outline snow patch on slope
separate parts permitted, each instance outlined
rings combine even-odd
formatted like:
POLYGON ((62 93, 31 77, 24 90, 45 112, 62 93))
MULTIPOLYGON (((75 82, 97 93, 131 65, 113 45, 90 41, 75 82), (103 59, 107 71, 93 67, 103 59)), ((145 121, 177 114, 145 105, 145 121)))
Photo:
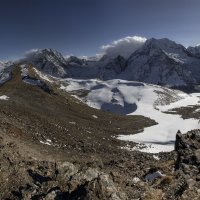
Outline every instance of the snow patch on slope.
POLYGON ((55 82, 49 78, 51 77, 52 78, 49 74, 49 76, 43 73, 35 68, 33 68, 33 69, 38 76, 42 79, 51 83, 55 82))
POLYGON ((3 96, 0 96, 0 100, 9 100, 9 97, 5 95, 1 95, 3 96))
MULTIPOLYGON (((200 125, 198 120, 194 119, 182 119, 181 116, 174 114, 166 114, 162 112, 161 111, 161 110, 166 111, 169 109, 162 109, 158 110, 152 109, 151 105, 143 108, 143 110, 139 110, 134 113, 135 114, 139 114, 153 119, 158 123, 157 125, 146 128, 145 128, 143 132, 133 135, 123 135, 119 136, 119 139, 124 140, 132 141, 145 144, 147 146, 144 148, 139 148, 139 150, 143 152, 154 153, 158 153, 162 151, 172 151, 174 148, 175 136, 178 130, 179 130, 183 133, 185 133, 189 131, 189 130, 196 129, 200 128, 200 125)), ((194 105, 198 104, 199 98, 195 96, 197 95, 192 95, 190 96, 185 99, 175 103, 169 106, 170 109, 175 108, 178 104, 180 108, 182 106, 180 105, 186 106, 189 101, 189 105, 193 104, 194 105)), ((135 150, 138 148, 135 148, 131 150, 135 150)))
POLYGON ((174 147, 175 136, 178 130, 184 133, 192 129, 200 128, 200 125, 196 119, 182 119, 178 114, 168 114, 161 112, 178 107, 198 104, 199 100, 198 94, 194 94, 188 95, 179 91, 167 89, 160 86, 151 85, 139 82, 120 80, 118 79, 106 81, 100 81, 95 79, 89 80, 66 79, 68 86, 63 86, 60 88, 70 92, 77 92, 80 90, 86 90, 88 93, 83 97, 81 97, 82 101, 91 107, 125 115, 141 115, 155 120, 159 124, 144 129, 144 131, 140 133, 131 135, 120 135, 118 139, 127 141, 132 141, 141 144, 145 144, 145 148, 139 148, 142 146, 138 144, 138 148, 132 149, 133 150, 137 149, 144 152, 155 153, 163 151, 172 151, 174 147), (168 98, 168 105, 165 105, 166 101, 165 98, 171 97, 171 102, 168 98), (159 93, 163 94, 161 99, 159 93))

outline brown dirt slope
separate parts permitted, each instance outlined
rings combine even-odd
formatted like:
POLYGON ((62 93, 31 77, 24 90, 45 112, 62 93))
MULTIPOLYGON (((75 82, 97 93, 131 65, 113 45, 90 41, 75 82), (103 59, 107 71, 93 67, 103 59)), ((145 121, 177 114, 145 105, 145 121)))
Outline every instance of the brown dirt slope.
MULTIPOLYGON (((140 116, 122 116, 90 108, 77 100, 69 94, 58 89, 55 84, 46 83, 49 90, 36 86, 31 85, 23 82, 19 66, 14 66, 12 73, 12 79, 0 87, 0 95, 8 95, 9 101, 0 100, 0 162, 1 176, 0 183, 1 187, 0 192, 0 198, 3 199, 11 194, 20 198, 20 194, 13 192, 30 182, 30 173, 31 165, 35 165, 40 168, 44 162, 48 162, 47 166, 51 169, 55 162, 63 162, 68 161, 83 166, 91 166, 99 168, 105 172, 116 174, 114 172, 122 174, 118 177, 118 181, 122 181, 125 187, 126 183, 123 177, 133 176, 139 170, 143 169, 145 163, 154 165, 155 163, 151 156, 140 153, 132 153, 119 148, 127 143, 116 139, 115 136, 119 134, 133 134, 140 131, 145 127, 156 124, 153 120, 140 116)), ((30 66, 30 76, 37 77, 30 66)), ((140 176, 144 175, 141 172, 140 176)))

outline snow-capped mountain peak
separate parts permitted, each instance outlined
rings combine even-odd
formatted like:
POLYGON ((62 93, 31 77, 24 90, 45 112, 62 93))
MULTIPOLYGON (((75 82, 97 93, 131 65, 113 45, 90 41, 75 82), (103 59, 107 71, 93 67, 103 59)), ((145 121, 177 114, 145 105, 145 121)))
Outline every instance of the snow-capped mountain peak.
POLYGON ((146 41, 143 47, 139 49, 130 56, 127 62, 127 67, 125 71, 120 76, 120 78, 139 81, 156 84, 172 86, 176 85, 177 86, 190 84, 195 82, 194 78, 192 77, 191 73, 185 65, 189 59, 187 51, 183 46, 176 43, 167 39, 156 39, 152 38, 152 39, 146 41))
POLYGON ((47 49, 42 49, 35 52, 33 53, 35 54, 29 55, 35 57, 37 59, 38 57, 43 58, 50 62, 54 62, 56 64, 65 64, 66 62, 66 61, 62 55, 62 54, 55 50, 50 48, 45 48, 47 49))
POLYGON ((199 70, 200 62, 200 47, 190 47, 187 49, 182 45, 170 40, 166 38, 160 39, 151 38, 147 40, 136 50, 134 48, 133 52, 128 59, 120 55, 113 57, 110 51, 113 47, 109 49, 109 53, 105 53, 98 61, 92 61, 72 56, 68 57, 67 59, 62 56, 62 54, 52 49, 43 49, 35 51, 28 55, 24 60, 27 63, 31 63, 38 69, 46 73, 56 77, 74 78, 78 77, 83 79, 90 78, 98 78, 106 80, 117 78, 134 81, 138 81, 169 86, 185 86, 193 84, 200 83, 200 68, 199 70))
POLYGON ((177 58, 178 57, 181 59, 183 59, 187 56, 187 52, 186 48, 182 45, 168 39, 167 38, 159 39, 152 38, 152 39, 147 40, 144 46, 145 48, 154 49, 154 50, 157 49, 157 50, 159 49, 166 53, 169 56, 173 58, 173 57, 177 58))
POLYGON ((67 73, 64 68, 67 64, 66 60, 64 58, 61 53, 57 52, 57 51, 50 48, 46 48, 48 49, 41 49, 31 53, 27 55, 24 61, 32 64, 38 68, 39 69, 46 73, 54 76, 63 77, 67 75, 67 73))

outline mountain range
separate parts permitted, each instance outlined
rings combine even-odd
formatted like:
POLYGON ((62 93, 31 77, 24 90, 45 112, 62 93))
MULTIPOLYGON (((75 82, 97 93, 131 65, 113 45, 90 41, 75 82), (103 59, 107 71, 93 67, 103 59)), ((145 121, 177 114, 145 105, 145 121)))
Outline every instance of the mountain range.
MULTIPOLYGON (((106 54, 104 54, 99 60, 84 59, 73 56, 66 58, 60 53, 52 49, 41 49, 29 54, 24 58, 14 63, 26 63, 34 65, 39 70, 52 76, 60 78, 71 78, 86 79, 97 78, 102 80, 121 79, 133 81, 137 81, 160 85, 172 87, 175 86, 188 86, 195 85, 200 83, 200 46, 186 48, 182 45, 174 42, 168 39, 155 39, 153 38, 146 41, 140 48, 135 51, 127 58, 120 55, 114 58, 106 54)), ((0 67, 1 71, 9 64, 1 62, 0 67)))

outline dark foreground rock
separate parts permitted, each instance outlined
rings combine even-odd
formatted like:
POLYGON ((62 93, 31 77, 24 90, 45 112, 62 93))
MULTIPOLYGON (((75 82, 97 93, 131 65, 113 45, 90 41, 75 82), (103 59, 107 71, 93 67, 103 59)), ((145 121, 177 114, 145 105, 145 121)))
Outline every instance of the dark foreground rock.
POLYGON ((93 161, 85 163, 83 161, 77 162, 78 160, 73 162, 68 159, 61 161, 46 160, 39 157, 37 158, 32 156, 26 157, 22 155, 14 142, 8 142, 5 137, 0 139, 1 147, 0 159, 1 175, 1 186, 0 191, 1 199, 10 200, 62 200, 67 199, 74 200, 78 199, 85 200, 136 200, 186 200, 190 199, 199 200, 200 196, 200 130, 195 130, 183 135, 180 133, 177 134, 175 148, 175 152, 167 153, 160 153, 158 156, 161 160, 153 160, 152 155, 138 152, 132 152, 133 157, 128 157, 120 162, 116 157, 116 162, 96 164, 93 161), (170 160, 174 158, 176 161, 170 160), (143 164, 143 168, 139 166, 143 164))
POLYGON ((117 187, 115 185, 113 181, 109 175, 102 172, 97 169, 92 168, 88 168, 84 169, 74 165, 74 164, 68 162, 56 163, 49 163, 46 162, 42 163, 38 163, 30 169, 27 170, 27 174, 29 175, 29 181, 24 185, 20 186, 17 190, 11 191, 10 197, 6 199, 31 199, 36 200, 41 199, 46 200, 63 199, 70 199, 74 200, 79 199, 110 199, 114 200, 123 199, 127 199, 126 195, 117 187))
POLYGON ((178 133, 176 137, 176 140, 175 149, 177 152, 177 159, 175 169, 176 167, 177 174, 182 180, 182 192, 181 199, 200 199, 200 130, 194 130, 184 134, 178 133))
POLYGON ((199 199, 200 186, 199 169, 199 157, 200 131, 192 131, 185 135, 177 134, 176 146, 177 158, 175 164, 170 158, 176 158, 175 152, 167 153, 160 153, 158 156, 161 160, 153 160, 152 154, 146 154, 138 152, 132 152, 134 162, 133 163, 130 156, 120 162, 116 157, 116 162, 107 164, 105 163, 95 165, 93 161, 86 163, 73 161, 62 161, 42 160, 33 156, 25 157, 20 152, 14 142, 5 141, 5 137, 1 139, 1 155, 0 159, 1 169, 1 199, 12 200, 55 200, 70 199, 74 200, 78 199, 89 200, 126 200, 133 199, 150 200, 199 199), (139 166, 143 164, 143 168, 139 166))

